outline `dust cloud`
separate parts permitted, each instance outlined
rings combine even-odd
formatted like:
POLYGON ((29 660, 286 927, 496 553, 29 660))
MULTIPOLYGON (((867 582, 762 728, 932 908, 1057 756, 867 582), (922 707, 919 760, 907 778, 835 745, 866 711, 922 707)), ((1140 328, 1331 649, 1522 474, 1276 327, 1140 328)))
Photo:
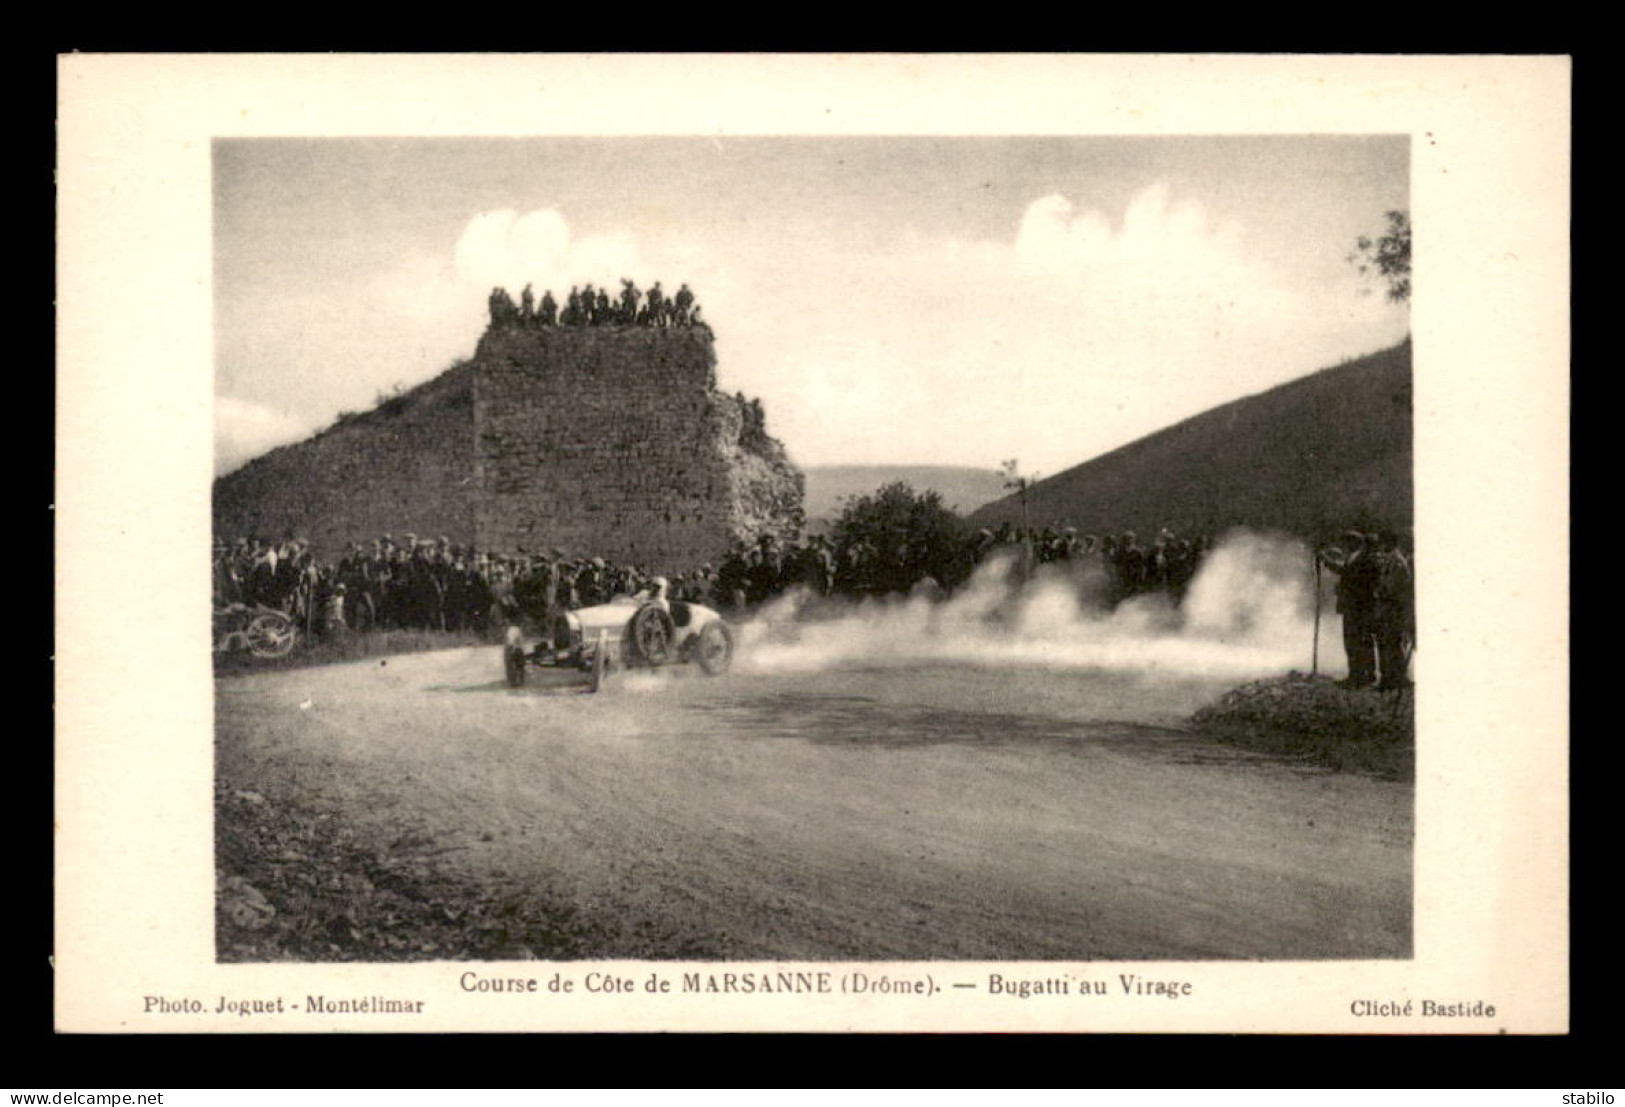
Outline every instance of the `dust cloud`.
MULTIPOLYGON (((1178 605, 1167 592, 1136 596, 1111 608, 1106 601, 1108 580, 1097 560, 1041 566, 1024 582, 1014 555, 1000 555, 985 562, 963 588, 944 601, 921 596, 843 603, 797 591, 779 598, 741 628, 740 670, 762 672, 803 672, 846 667, 913 666, 930 663, 1239 678, 1310 669, 1313 634, 1314 578, 1309 549, 1294 538, 1233 530, 1213 549, 1178 605)), ((1322 602, 1321 666, 1326 669, 1326 642, 1338 640, 1330 605, 1322 602)))

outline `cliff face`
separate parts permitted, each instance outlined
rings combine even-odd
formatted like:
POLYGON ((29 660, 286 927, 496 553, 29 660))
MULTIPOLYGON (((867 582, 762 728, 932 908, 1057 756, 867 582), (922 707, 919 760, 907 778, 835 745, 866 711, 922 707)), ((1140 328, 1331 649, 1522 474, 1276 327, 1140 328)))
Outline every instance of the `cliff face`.
POLYGON ((782 444, 767 435, 760 405, 720 393, 713 393, 711 406, 716 445, 728 477, 728 498, 729 538, 751 544, 761 535, 771 533, 783 543, 799 540, 805 521, 805 476, 789 460, 782 444))
POLYGON ((499 553, 561 548, 570 556, 601 556, 663 572, 678 572, 724 556, 731 542, 770 533, 787 540, 800 535, 804 480, 766 429, 761 405, 717 391, 714 348, 707 328, 602 327, 494 328, 483 336, 474 359, 364 415, 350 416, 308 441, 273 451, 214 484, 214 517, 217 536, 307 537, 323 557, 335 557, 350 540, 364 544, 384 533, 439 537, 499 553))
POLYGON ((475 360, 475 474, 482 491, 476 513, 477 545, 498 551, 560 547, 570 556, 601 556, 673 572, 722 557, 733 539, 750 539, 766 530, 785 537, 799 529, 802 479, 761 425, 760 408, 717 392, 714 349, 708 329, 546 327, 493 329, 482 339, 475 360))
POLYGON ((214 482, 213 515, 216 537, 259 535, 269 541, 305 536, 325 558, 339 554, 349 540, 365 544, 385 533, 433 538, 443 535, 462 545, 475 540, 472 366, 466 362, 368 412, 350 416, 308 440, 271 451, 214 482))

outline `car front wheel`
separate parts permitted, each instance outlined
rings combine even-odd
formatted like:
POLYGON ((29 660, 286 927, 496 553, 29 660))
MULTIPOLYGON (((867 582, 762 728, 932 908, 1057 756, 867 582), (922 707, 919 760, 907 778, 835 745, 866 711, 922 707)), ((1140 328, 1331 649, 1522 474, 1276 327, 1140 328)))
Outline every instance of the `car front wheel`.
POLYGON ((659 665, 667 663, 671 658, 672 645, 675 637, 675 627, 671 616, 662 608, 652 604, 639 609, 630 622, 630 637, 635 657, 647 665, 659 665))

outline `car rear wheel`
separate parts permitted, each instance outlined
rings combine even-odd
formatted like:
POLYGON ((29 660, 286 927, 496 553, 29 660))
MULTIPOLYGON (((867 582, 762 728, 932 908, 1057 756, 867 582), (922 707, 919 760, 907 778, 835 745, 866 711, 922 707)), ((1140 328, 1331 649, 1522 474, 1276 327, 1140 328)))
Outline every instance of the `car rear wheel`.
POLYGON ((730 668, 734 650, 733 636, 728 627, 720 621, 713 621, 702 628, 698 639, 696 658, 702 670, 709 676, 719 676, 730 668))

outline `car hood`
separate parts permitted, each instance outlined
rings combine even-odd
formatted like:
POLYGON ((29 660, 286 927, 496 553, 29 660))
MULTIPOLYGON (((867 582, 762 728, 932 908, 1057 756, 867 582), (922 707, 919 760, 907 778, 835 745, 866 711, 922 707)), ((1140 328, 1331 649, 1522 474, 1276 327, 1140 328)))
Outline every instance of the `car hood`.
MULTIPOLYGON (((621 598, 609 603, 581 608, 570 612, 585 637, 590 637, 599 630, 606 629, 617 632, 624 629, 642 605, 637 601, 630 598, 621 598)), ((700 604, 688 603, 687 608, 689 613, 685 624, 677 629, 683 634, 693 634, 709 622, 721 620, 721 616, 711 609, 700 604)))
POLYGON ((570 612, 584 632, 592 632, 601 629, 621 629, 628 623, 641 606, 630 598, 582 608, 570 612))

